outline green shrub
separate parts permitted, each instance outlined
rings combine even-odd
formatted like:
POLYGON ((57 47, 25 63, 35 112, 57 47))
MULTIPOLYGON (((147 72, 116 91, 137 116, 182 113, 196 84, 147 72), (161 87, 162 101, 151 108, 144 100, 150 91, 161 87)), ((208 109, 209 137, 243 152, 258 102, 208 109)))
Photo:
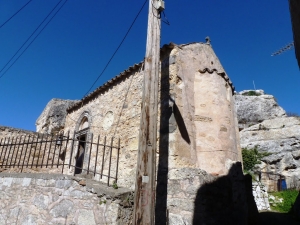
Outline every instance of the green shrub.
POLYGON ((258 149, 256 145, 253 149, 242 148, 242 157, 243 161, 244 171, 247 171, 252 170, 255 165, 260 163, 260 160, 264 157, 270 155, 270 153, 260 153, 259 154, 258 149))
POLYGON ((283 200, 282 202, 278 202, 278 201, 274 203, 270 200, 271 208, 273 210, 284 213, 290 212, 294 204, 299 193, 299 191, 297 190, 285 190, 287 191, 275 192, 274 192, 270 194, 278 198, 282 198, 283 200))
POLYGON ((117 185, 116 181, 114 181, 112 186, 114 189, 118 189, 118 185, 117 185))
POLYGON ((244 93, 241 95, 250 96, 260 96, 261 94, 255 91, 249 91, 244 93))

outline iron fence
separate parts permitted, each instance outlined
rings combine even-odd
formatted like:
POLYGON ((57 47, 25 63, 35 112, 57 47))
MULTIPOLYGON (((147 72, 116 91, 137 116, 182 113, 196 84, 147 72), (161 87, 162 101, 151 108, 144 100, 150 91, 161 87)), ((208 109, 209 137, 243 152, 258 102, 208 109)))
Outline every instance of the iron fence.
POLYGON ((71 138, 69 134, 65 135, 49 135, 36 133, 31 135, 26 135, 18 137, 5 137, 0 140, 0 168, 5 169, 11 169, 16 168, 19 172, 23 172, 24 168, 34 170, 39 173, 39 168, 50 172, 63 173, 66 167, 73 169, 73 174, 91 174, 95 177, 96 176, 105 181, 109 186, 112 180, 117 183, 118 175, 119 158, 120 148, 120 140, 113 137, 109 138, 105 136, 101 139, 99 134, 95 139, 92 134, 89 134, 89 138, 81 140, 75 132, 71 138))

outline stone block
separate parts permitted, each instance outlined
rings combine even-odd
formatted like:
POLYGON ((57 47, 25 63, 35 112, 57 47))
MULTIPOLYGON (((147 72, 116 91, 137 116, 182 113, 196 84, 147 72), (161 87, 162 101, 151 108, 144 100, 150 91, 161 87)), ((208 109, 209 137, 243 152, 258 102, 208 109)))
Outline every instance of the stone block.
POLYGON ((47 209, 50 202, 49 199, 50 198, 46 195, 40 194, 42 195, 36 195, 33 201, 33 203, 37 208, 42 209, 47 209))
POLYGON ((72 181, 70 180, 57 180, 55 184, 55 187, 58 188, 63 188, 67 189, 67 188, 71 187, 72 183, 72 181))
POLYGON ((56 218, 59 217, 67 217, 67 216, 71 211, 74 205, 72 201, 68 200, 62 200, 51 209, 50 212, 51 215, 56 218))
POLYGON ((24 187, 25 185, 25 187, 29 186, 31 182, 31 178, 23 178, 22 186, 24 187))
POLYGON ((76 224, 81 225, 96 225, 94 214, 92 210, 88 210, 82 209, 78 211, 78 223, 76 224))

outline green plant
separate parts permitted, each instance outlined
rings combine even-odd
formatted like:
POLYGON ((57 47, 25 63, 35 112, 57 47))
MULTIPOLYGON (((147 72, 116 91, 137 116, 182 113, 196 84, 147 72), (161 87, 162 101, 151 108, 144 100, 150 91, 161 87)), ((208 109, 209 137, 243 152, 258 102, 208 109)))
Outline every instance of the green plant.
POLYGON ((102 204, 106 204, 107 201, 105 200, 102 201, 101 199, 99 203, 101 205, 102 204))
POLYGON ((260 96, 261 94, 255 91, 249 91, 244 93, 241 95, 250 96, 260 96))
POLYGON ((112 186, 114 189, 118 189, 118 185, 117 185, 116 181, 114 181, 112 186))
POLYGON ((276 199, 282 199, 282 201, 275 201, 269 197, 270 199, 271 209, 280 212, 285 213, 290 212, 294 204, 299 193, 299 191, 297 190, 285 190, 287 191, 275 192, 274 192, 269 195, 273 195, 275 198, 276 199))
POLYGON ((270 155, 270 153, 260 153, 258 150, 257 146, 255 146, 255 147, 251 149, 243 148, 242 151, 242 157, 243 161, 244 169, 245 172, 251 170, 257 164, 259 164, 261 159, 266 156, 270 155))

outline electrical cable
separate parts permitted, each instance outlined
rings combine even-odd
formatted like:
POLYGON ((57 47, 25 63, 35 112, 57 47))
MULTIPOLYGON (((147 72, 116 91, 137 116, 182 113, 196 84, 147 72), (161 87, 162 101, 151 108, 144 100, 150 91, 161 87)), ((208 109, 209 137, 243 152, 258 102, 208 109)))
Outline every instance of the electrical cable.
POLYGON ((140 9, 138 13, 134 19, 132 23, 126 33, 116 50, 114 52, 109 60, 102 71, 97 78, 93 83, 89 89, 85 94, 83 97, 83 98, 88 94, 99 79, 103 74, 114 57, 125 40, 130 31, 138 17, 143 9, 145 5, 148 0, 146 0, 140 9))
MULTIPOLYGON (((53 15, 49 20, 38 33, 34 38, 27 46, 22 52, 14 61, 6 70, 0 77, 0 80, 6 73, 16 62, 24 53, 31 45, 41 33, 47 26, 52 20, 65 4, 68 0, 65 0, 65 1, 60 7, 53 15)), ((22 46, 10 60, 2 69, 0 72, 4 71, 3 70, 6 66, 13 58, 21 49, 29 39, 34 33, 26 40, 26 41, 22 46)), ((62 0, 59 1, 59 2, 51 11, 43 21, 34 32, 36 32, 36 31, 40 26, 47 18, 52 12, 59 4, 62 0)))
POLYGON ((48 14, 38 26, 31 34, 27 39, 16 52, 3 67, 0 71, 0 73, 2 72, 13 59, 18 53, 25 45, 35 33, 46 20, 52 13, 61 2, 63 0, 60 0, 55 6, 48 14))
POLYGON ((161 21, 168 25, 170 25, 170 23, 167 18, 164 11, 163 12, 163 13, 165 20, 163 20, 161 21))
POLYGON ((30 0, 24 5, 15 13, 9 18, 1 25, 0 24, 0 28, 1 28, 8 22, 16 15, 29 4, 32 0, 30 0))

